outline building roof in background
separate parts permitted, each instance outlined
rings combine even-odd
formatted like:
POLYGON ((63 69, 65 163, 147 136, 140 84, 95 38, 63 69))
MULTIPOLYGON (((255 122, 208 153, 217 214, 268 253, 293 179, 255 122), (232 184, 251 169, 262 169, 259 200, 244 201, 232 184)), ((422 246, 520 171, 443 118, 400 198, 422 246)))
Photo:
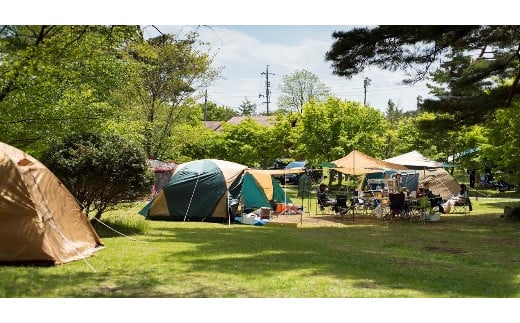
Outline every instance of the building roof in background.
POLYGON ((205 127, 211 130, 216 130, 220 128, 223 121, 205 121, 203 122, 205 127))

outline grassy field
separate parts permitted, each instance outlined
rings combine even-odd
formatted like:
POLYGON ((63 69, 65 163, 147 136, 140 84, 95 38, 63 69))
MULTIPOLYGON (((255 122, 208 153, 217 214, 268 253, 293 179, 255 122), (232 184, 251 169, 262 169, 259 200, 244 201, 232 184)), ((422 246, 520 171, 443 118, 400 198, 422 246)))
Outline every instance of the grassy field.
POLYGON ((445 215, 439 223, 411 223, 376 221, 369 225, 355 223, 323 227, 319 226, 279 227, 216 224, 212 223, 145 221, 137 213, 143 204, 128 205, 105 216, 105 220, 124 219, 138 223, 146 233, 126 236, 105 229, 99 232, 106 247, 85 261, 77 261, 57 267, 0 267, 0 298, 51 298, 55 297, 76 298, 139 298, 144 297, 165 298, 516 298, 520 296, 520 223, 507 221, 500 216, 501 209, 510 199, 480 198, 474 201, 475 211, 470 215, 445 215))

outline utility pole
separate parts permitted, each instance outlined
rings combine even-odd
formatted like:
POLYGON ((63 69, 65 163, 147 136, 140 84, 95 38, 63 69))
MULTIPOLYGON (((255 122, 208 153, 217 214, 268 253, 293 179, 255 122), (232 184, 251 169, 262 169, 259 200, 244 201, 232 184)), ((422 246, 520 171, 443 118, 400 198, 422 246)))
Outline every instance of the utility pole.
MULTIPOLYGON (((265 93, 266 101, 262 103, 266 103, 267 107, 266 112, 267 115, 269 115, 269 110, 270 96, 270 92, 269 87, 270 89, 269 75, 276 75, 272 73, 269 73, 269 68, 268 70, 269 65, 267 65, 266 70, 266 72, 262 72, 261 75, 266 75, 265 89, 265 93)), ((259 94, 259 98, 263 97, 265 95, 259 94)))
POLYGON ((371 79, 370 79, 367 77, 365 77, 364 82, 364 106, 366 106, 366 97, 367 87, 370 85, 371 79))
POLYGON ((204 121, 207 121, 207 89, 205 90, 204 103, 204 121))

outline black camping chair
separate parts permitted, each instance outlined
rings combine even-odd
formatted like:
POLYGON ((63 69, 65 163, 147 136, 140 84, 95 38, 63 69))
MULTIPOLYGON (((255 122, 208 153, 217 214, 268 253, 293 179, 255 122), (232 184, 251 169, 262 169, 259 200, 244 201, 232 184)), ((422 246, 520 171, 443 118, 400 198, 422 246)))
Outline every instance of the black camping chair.
POLYGON ((352 199, 350 205, 347 205, 347 203, 348 199, 346 195, 337 195, 336 198, 335 206, 334 207, 334 211, 335 215, 346 216, 350 213, 352 214, 352 220, 354 220, 355 212, 355 206, 352 199))
POLYGON ((389 215, 391 219, 395 217, 398 217, 406 219, 408 218, 408 214, 406 205, 405 200, 405 195, 402 193, 390 193, 389 196, 390 208, 389 206, 390 211, 389 215))
POLYGON ((318 190, 317 195, 317 200, 318 206, 320 210, 322 213, 324 212, 326 208, 331 207, 333 210, 336 203, 336 201, 332 199, 325 193, 323 193, 318 190))

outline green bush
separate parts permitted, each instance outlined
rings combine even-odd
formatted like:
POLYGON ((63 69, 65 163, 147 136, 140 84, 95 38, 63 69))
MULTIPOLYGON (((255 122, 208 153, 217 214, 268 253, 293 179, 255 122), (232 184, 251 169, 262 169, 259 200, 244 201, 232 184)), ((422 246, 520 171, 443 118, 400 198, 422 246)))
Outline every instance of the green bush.
POLYGON ((146 156, 143 150, 138 146, 117 135, 109 134, 84 133, 73 135, 54 145, 44 153, 41 159, 44 164, 58 177, 77 199, 83 210, 89 216, 90 212, 95 211, 95 218, 100 219, 103 212, 120 202, 137 200, 149 194, 153 178, 148 166, 146 156))

